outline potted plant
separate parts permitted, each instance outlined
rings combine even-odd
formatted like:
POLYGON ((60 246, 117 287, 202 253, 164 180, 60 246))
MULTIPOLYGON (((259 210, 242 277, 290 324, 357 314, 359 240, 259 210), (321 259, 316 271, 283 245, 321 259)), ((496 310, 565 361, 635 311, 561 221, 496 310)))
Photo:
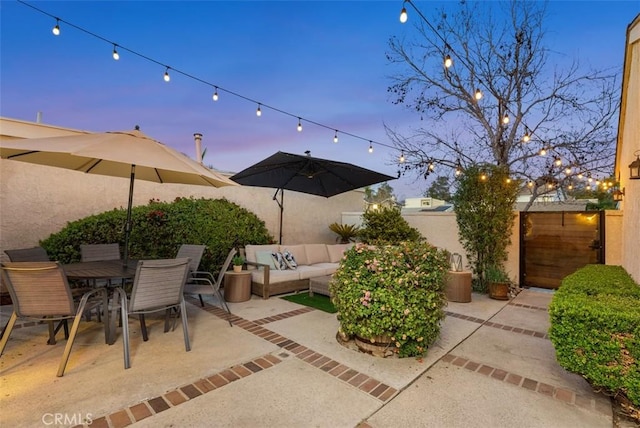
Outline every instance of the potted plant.
POLYGON ((489 297, 498 300, 509 300, 509 289, 511 284, 511 280, 505 271, 500 266, 490 265, 485 268, 484 277, 485 281, 488 285, 489 293, 489 297))
POLYGON ((329 285, 333 303, 338 311, 339 330, 338 337, 341 341, 353 341, 362 351, 382 356, 397 354, 401 357, 420 356, 425 354, 428 346, 439 336, 440 322, 444 317, 443 307, 446 303, 443 290, 449 265, 447 253, 423 241, 409 241, 391 245, 373 245, 357 244, 347 251, 329 285), (378 346, 377 350, 371 349, 378 346))
POLYGON ((240 256, 241 255, 237 255, 232 258, 233 270, 235 272, 241 272, 245 261, 244 257, 240 256))
POLYGON ((355 241, 360 229, 357 225, 345 224, 333 223, 328 226, 330 230, 338 235, 336 241, 342 244, 346 244, 355 241))

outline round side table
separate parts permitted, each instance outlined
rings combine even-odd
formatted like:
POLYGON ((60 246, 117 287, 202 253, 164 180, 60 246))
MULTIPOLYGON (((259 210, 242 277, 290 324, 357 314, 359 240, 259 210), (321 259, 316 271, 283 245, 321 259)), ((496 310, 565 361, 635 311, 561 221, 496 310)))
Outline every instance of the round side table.
POLYGON ((240 272, 229 271, 225 272, 224 283, 224 299, 228 302, 232 302, 232 303, 248 301, 251 297, 251 272, 245 270, 240 272))

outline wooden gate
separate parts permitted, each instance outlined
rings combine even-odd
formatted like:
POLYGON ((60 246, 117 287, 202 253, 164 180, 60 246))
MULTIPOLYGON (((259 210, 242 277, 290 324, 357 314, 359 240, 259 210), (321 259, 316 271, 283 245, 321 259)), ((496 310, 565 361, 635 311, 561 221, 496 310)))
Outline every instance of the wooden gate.
POLYGON ((558 289, 563 278, 588 264, 604 263, 604 213, 598 211, 564 212, 520 212, 520 285, 527 286, 554 289, 558 289))

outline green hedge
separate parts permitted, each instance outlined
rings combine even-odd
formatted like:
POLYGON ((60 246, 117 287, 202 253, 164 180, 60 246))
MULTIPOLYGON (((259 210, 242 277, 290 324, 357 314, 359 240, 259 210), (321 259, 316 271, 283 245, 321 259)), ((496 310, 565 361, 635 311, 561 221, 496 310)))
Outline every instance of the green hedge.
MULTIPOLYGON (((207 199, 179 198, 172 202, 160 202, 152 199, 147 205, 134 207, 132 211, 132 229, 129 247, 130 259, 139 259, 174 258, 181 244, 203 244, 208 246, 201 262, 200 269, 214 272, 219 270, 229 250, 235 246, 243 246, 247 244, 265 244, 273 242, 273 237, 269 234, 264 222, 251 212, 225 199, 207 199)), ((51 235, 39 244, 45 248, 51 259, 66 263, 80 261, 80 244, 117 243, 124 249, 124 226, 126 219, 126 209, 116 209, 68 223, 61 231, 51 235)))
POLYGON ((549 307, 551 321, 550 338, 556 350, 556 357, 560 365, 572 372, 580 374, 596 388, 602 388, 610 394, 624 393, 636 407, 640 405, 640 287, 621 266, 589 265, 564 278, 560 288, 556 291, 549 307))

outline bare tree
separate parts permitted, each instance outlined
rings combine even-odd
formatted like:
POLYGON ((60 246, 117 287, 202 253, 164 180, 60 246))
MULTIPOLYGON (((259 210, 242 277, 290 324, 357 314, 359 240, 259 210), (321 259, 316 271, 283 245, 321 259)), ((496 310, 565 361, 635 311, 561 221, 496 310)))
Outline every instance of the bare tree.
POLYGON ((387 126, 387 132, 396 147, 403 152, 405 160, 400 166, 400 173, 412 172, 425 178, 445 165, 451 173, 473 164, 485 162, 508 167, 509 171, 531 189, 532 196, 527 209, 539 195, 556 191, 581 177, 611 175, 615 151, 615 121, 618 105, 618 72, 612 70, 584 70, 576 60, 564 67, 559 64, 565 59, 544 45, 545 3, 512 0, 507 2, 461 2, 452 17, 440 11, 434 26, 415 8, 412 21, 418 34, 414 40, 393 38, 389 42, 388 60, 402 68, 394 77, 389 88, 394 103, 403 105, 418 114, 423 125, 404 134, 387 126), (443 61, 449 55, 453 65, 446 67, 443 61))

